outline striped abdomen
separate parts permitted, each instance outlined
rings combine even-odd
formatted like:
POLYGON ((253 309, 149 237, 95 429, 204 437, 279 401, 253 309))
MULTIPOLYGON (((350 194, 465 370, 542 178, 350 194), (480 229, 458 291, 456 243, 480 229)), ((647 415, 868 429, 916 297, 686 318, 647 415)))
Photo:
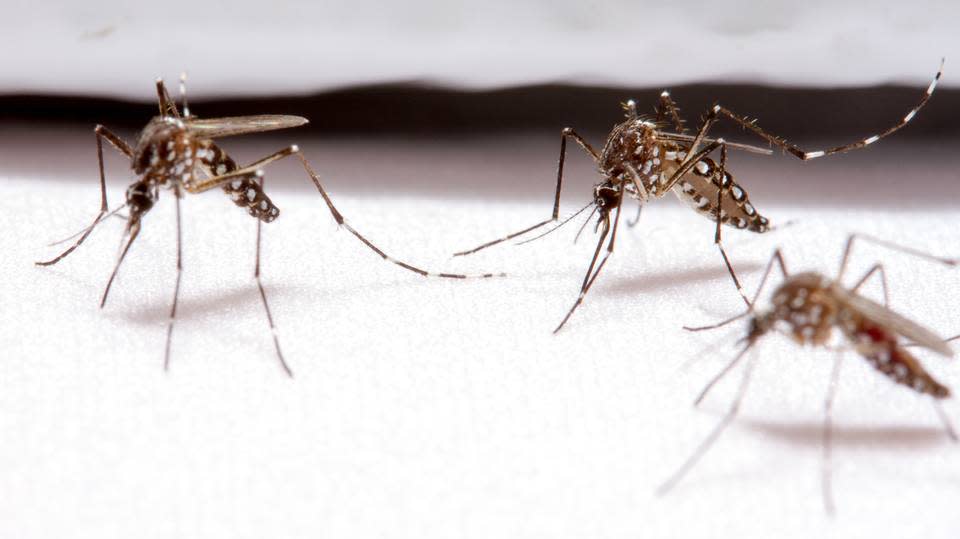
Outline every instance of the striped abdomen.
POLYGON ((854 331, 844 330, 847 335, 855 344, 856 350, 878 370, 897 383, 908 387, 920 393, 928 394, 939 399, 950 397, 950 390, 930 376, 911 353, 896 342, 896 338, 880 326, 872 324, 867 319, 861 319, 854 331))
MULTIPOLYGON (((722 224, 763 234, 770 229, 768 219, 759 214, 751 203, 745 190, 736 183, 728 171, 721 172, 718 165, 711 158, 701 158, 680 180, 673 188, 675 194, 699 213, 712 220, 716 220, 718 195, 721 187, 729 187, 721 203, 720 219, 722 224)), ((665 166, 664 176, 669 177, 685 158, 686 153, 681 150, 665 152, 672 166, 665 166)))
MULTIPOLYGON (((250 215, 266 223, 271 222, 279 216, 279 210, 263 191, 257 174, 251 173, 233 178, 222 184, 222 189, 229 195, 236 205, 246 208, 250 215)), ((205 141, 204 147, 197 151, 197 156, 214 176, 224 175, 239 168, 233 159, 213 142, 205 141)))

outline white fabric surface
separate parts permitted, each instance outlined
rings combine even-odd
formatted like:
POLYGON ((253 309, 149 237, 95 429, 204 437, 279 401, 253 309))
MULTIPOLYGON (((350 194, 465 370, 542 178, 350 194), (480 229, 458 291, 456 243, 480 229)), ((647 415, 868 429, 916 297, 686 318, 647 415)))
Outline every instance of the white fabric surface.
MULTIPOLYGON (((858 2, 731 0, 721 3, 692 0, 665 2, 606 1, 602 2, 488 0, 462 3, 431 0, 389 3, 372 0, 197 2, 193 0, 169 0, 162 4, 92 0, 84 2, 6 2, 0 24, 0 49, 7 51, 0 81, 1 93, 79 94, 149 100, 148 85, 156 76, 175 78, 185 69, 192 74, 191 93, 197 97, 306 94, 355 85, 414 81, 470 89, 557 82, 658 88, 696 82, 748 82, 810 87, 869 85, 888 83, 924 85, 934 73, 940 57, 960 59, 960 41, 955 22, 960 16, 960 3, 948 0, 858 2)), ((943 79, 946 86, 955 86, 955 76, 943 79)))
MULTIPOLYGON (((956 537, 960 460, 957 445, 947 442, 930 402, 880 376, 858 357, 847 355, 835 409, 835 489, 839 515, 831 520, 822 510, 819 479, 822 405, 833 354, 801 349, 775 336, 764 343, 741 416, 696 470, 670 495, 657 499, 653 491, 707 434, 731 400, 736 377, 718 387, 700 411, 689 406, 699 390, 732 355, 743 325, 711 334, 688 335, 680 326, 712 322, 742 309, 712 242, 712 224, 671 200, 649 205, 637 229, 622 228, 616 252, 583 307, 559 336, 550 333, 572 301, 593 247, 590 234, 571 246, 575 225, 525 247, 506 246, 465 260, 448 254, 535 222, 548 213, 552 171, 509 180, 541 195, 519 201, 448 196, 438 181, 428 196, 387 189, 363 196, 344 194, 336 175, 329 174, 333 197, 349 220, 389 253, 434 269, 509 272, 505 279, 460 282, 424 279, 383 262, 333 223, 315 192, 282 187, 271 190, 283 214, 265 229, 264 277, 284 350, 297 378, 288 380, 278 367, 252 276, 254 223, 220 192, 184 199, 184 278, 170 373, 161 368, 166 319, 174 280, 173 204, 165 191, 121 272, 105 310, 96 305, 112 265, 122 221, 109 222, 72 256, 50 269, 32 265, 56 251, 43 245, 86 225, 99 203, 91 154, 62 148, 74 178, 22 175, 0 179, 0 226, 4 229, 0 321, 0 536, 7 537, 504 537, 956 537)), ((761 211, 777 223, 798 218, 798 224, 765 236, 728 231, 727 247, 751 292, 773 247, 782 246, 791 268, 835 272, 847 231, 869 232, 938 253, 959 256, 955 181, 922 206, 844 205, 872 185, 890 189, 864 166, 813 205, 763 193, 841 168, 848 157, 802 165, 780 157, 783 177, 764 177, 746 165, 737 173, 761 211)), ((886 262, 894 307, 945 337, 960 331, 954 271, 862 244, 856 252, 851 279, 878 259, 886 262)), ((922 362, 944 383, 960 389, 957 365, 920 350, 922 362)), ((570 182, 564 212, 588 199, 589 175, 570 182)), ((880 165, 885 177, 905 178, 917 165, 894 157, 880 165)), ((471 174, 480 193, 486 170, 441 168, 437 174, 471 174)), ((117 203, 128 179, 114 174, 109 195, 117 203)), ((551 166, 555 154, 534 152, 532 170, 551 166)), ((915 182, 900 185, 902 197, 931 192, 915 182)), ((316 162, 322 174, 349 164, 316 162)), ((952 399, 945 407, 956 419, 960 409, 952 399)), ((388 156, 380 166, 404 169, 388 156)), ((272 176, 297 174, 294 166, 272 176)), ((865 292, 879 298, 875 282, 865 292)))

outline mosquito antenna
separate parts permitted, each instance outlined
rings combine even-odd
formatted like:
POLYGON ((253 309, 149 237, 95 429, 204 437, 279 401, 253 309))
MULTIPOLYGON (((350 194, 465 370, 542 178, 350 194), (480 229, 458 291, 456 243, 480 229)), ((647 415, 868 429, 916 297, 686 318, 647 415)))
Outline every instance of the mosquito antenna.
POLYGON ((729 339, 729 333, 722 336, 711 341, 689 357, 681 364, 677 370, 679 372, 683 372, 690 368, 694 363, 709 355, 710 352, 718 350, 721 343, 729 339))
POLYGON ((748 341, 748 344, 744 346, 738 354, 704 387, 694 402, 695 407, 701 403, 716 384, 740 362, 744 355, 753 345, 753 341, 748 341))
POLYGON ((179 84, 179 88, 182 105, 182 114, 184 118, 189 118, 191 115, 189 109, 187 97, 186 86, 187 75, 186 71, 183 71, 180 76, 179 84))
POLYGON ((75 233, 70 236, 48 244, 48 246, 55 246, 70 241, 92 229, 97 225, 108 218, 117 215, 119 211, 126 207, 126 204, 124 204, 106 214, 87 227, 75 233))
POLYGON ((576 244, 579 238, 586 226, 590 221, 597 210, 597 207, 594 208, 583 223, 577 233, 574 239, 573 243, 576 244))
POLYGON ((594 203, 590 202, 582 208, 573 214, 566 218, 557 225, 538 235, 532 238, 518 242, 514 245, 522 245, 534 241, 543 237, 556 230, 561 227, 584 211, 594 203))

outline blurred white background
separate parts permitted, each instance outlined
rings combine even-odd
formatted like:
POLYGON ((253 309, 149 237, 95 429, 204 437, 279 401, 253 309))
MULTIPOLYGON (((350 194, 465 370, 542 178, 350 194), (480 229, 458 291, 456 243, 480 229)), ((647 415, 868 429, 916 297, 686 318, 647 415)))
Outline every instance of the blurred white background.
POLYGON ((198 96, 304 94, 361 84, 415 81, 471 89, 548 82, 651 87, 697 82, 754 82, 807 87, 866 85, 894 82, 916 84, 926 81, 941 56, 960 58, 956 22, 960 17, 960 4, 949 0, 853 2, 817 0, 798 2, 752 0, 651 2, 550 0, 444 2, 440 1, 378 2, 372 0, 199 2, 179 0, 151 3, 95 0, 87 2, 35 2, 16 0, 4 2, 0 28, 0 49, 5 50, 0 92, 100 95, 144 100, 143 82, 159 75, 174 76, 186 68, 206 82, 194 90, 198 96))
MULTIPOLYGON (((505 245, 465 260, 449 254, 547 218, 554 190, 560 127, 573 125, 598 147, 629 96, 649 111, 663 86, 673 89, 691 126, 715 99, 812 149, 877 133, 902 117, 918 100, 943 55, 948 61, 940 90, 909 127, 865 150, 811 162, 730 152, 729 169, 773 224, 796 224, 763 236, 729 230, 724 241, 749 291, 774 247, 783 247, 791 269, 833 273, 847 232, 867 232, 945 255, 960 256, 957 154, 960 3, 954 2, 296 2, 3 2, 0 12, 0 119, 0 154, 0 538, 408 537, 417 539, 583 537, 957 537, 960 529, 960 451, 946 439, 928 400, 891 383, 848 354, 835 407, 837 519, 823 514, 819 481, 823 398, 833 356, 772 337, 759 348, 759 365, 740 418, 701 465, 667 498, 653 491, 709 431, 728 405, 736 382, 728 379, 699 411, 689 406, 699 390, 729 358, 744 327, 692 336, 680 326, 715 321, 742 309, 713 243, 713 225, 670 198, 650 203, 636 229, 621 228, 616 251, 582 308, 559 336, 549 333, 572 302, 594 246, 590 230, 573 246, 576 223, 528 246, 505 245), (73 255, 49 269, 32 265, 57 251, 45 245, 89 224, 99 204, 93 124, 103 122, 130 140, 155 111, 153 78, 189 71, 193 113, 200 115, 282 113, 310 115, 310 128, 226 139, 221 144, 242 163, 297 142, 350 222, 390 254, 435 270, 507 271, 506 280, 455 282, 423 279, 384 262, 336 226, 298 164, 290 159, 266 168, 267 189, 283 214, 265 229, 264 281, 294 380, 279 369, 252 274, 255 223, 218 190, 183 199, 184 272, 170 374, 160 367, 175 273, 174 204, 167 191, 147 217, 104 310, 96 306, 114 261, 123 221, 107 221, 73 255)), ((878 260, 887 263, 893 306, 942 336, 960 332, 955 271, 866 246, 857 252, 850 279, 878 260)), ((575 147, 568 157, 561 212, 566 215, 590 200, 596 167, 575 147)), ((105 149, 109 198, 116 204, 134 178, 127 160, 105 149)), ((960 390, 958 364, 918 350, 922 362, 946 384, 960 390)), ((960 407, 951 399, 947 413, 960 420, 960 407)), ((756 141, 730 128, 739 142, 756 141)), ((875 281, 864 292, 879 298, 875 281)))

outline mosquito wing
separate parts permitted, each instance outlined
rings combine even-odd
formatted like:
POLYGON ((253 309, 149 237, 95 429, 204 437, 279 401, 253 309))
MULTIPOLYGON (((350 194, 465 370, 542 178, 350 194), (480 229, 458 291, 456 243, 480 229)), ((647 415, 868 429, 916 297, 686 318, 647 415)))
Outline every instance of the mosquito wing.
MULTIPOLYGON (((763 155, 773 155, 773 149, 740 143, 725 141, 725 144, 728 148, 740 150, 763 155)), ((669 132, 660 132, 658 138, 683 142, 692 142, 697 137, 689 135, 669 132)), ((716 139, 705 137, 700 142, 707 144, 715 141, 716 139)))
POLYGON ((201 119, 190 118, 184 122, 192 132, 208 138, 214 138, 284 129, 300 126, 309 123, 307 119, 302 117, 289 115, 254 115, 248 116, 201 119))
POLYGON ((842 301, 855 310, 875 323, 883 326, 889 331, 912 341, 921 346, 929 349, 947 357, 951 357, 955 354, 944 339, 927 329, 899 314, 871 300, 852 292, 842 290, 839 291, 842 301))

